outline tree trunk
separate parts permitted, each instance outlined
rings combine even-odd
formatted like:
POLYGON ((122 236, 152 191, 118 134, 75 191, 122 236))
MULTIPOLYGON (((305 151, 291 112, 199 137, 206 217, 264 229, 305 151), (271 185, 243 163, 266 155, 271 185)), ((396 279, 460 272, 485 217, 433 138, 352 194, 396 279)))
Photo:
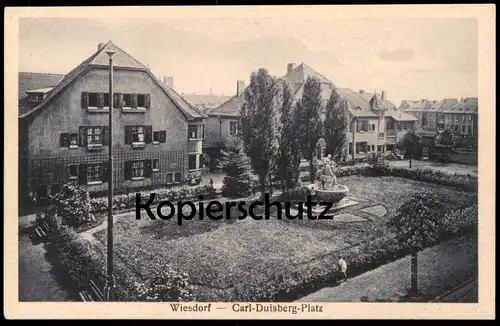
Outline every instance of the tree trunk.
POLYGON ((412 157, 410 154, 409 159, 409 167, 411 170, 412 166, 412 157))
POLYGON ((416 250, 412 250, 411 253, 411 296, 416 297, 418 293, 418 265, 418 251, 416 250))
POLYGON ((268 176, 269 186, 269 196, 272 197, 273 191, 273 180, 271 172, 268 176))
POLYGON ((313 160, 310 160, 309 163, 309 169, 310 179, 311 183, 314 183, 315 179, 315 173, 314 169, 313 160))

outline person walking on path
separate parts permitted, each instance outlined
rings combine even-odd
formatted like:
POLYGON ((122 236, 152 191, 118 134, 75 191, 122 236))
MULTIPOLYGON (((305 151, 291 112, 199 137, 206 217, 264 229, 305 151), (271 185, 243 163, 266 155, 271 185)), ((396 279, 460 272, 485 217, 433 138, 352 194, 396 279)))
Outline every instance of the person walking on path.
POLYGON ((340 256, 340 257, 338 262, 341 273, 342 272, 344 279, 344 281, 347 281, 347 265, 344 259, 340 256))

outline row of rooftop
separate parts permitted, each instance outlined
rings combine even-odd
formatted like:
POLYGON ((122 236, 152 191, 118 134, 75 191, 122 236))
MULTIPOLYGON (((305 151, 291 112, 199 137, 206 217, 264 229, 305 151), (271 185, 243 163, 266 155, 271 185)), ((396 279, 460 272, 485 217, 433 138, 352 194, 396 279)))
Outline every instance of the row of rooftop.
MULTIPOLYGON (((373 116, 377 114, 373 109, 373 102, 378 103, 386 111, 386 115, 391 116, 397 120, 412 120, 409 114, 417 112, 464 113, 477 114, 478 108, 478 98, 455 99, 448 98, 437 101, 424 99, 415 101, 405 100, 397 107, 387 99, 387 93, 383 91, 379 94, 367 92, 363 90, 355 91, 351 89, 337 86, 337 90, 347 102, 351 113, 355 116, 373 116)), ((241 104, 244 100, 245 83, 241 80, 237 82, 236 92, 234 96, 230 96, 210 94, 189 94, 173 92, 174 88, 173 77, 164 77, 161 81, 172 93, 194 108, 208 115, 238 116, 241 104)), ((19 85, 20 115, 28 111, 44 98, 32 99, 38 94, 47 95, 62 81, 68 81, 67 76, 75 72, 73 71, 66 75, 47 73, 19 72, 19 85)), ((305 82, 308 77, 317 77, 321 83, 321 95, 324 102, 328 99, 334 86, 333 82, 304 63, 297 65, 289 62, 285 75, 280 77, 290 83, 295 99, 301 98, 305 82)), ((118 57, 118 61, 115 60, 115 66, 130 67, 134 68, 138 65, 144 68, 142 64, 129 55, 123 58, 118 57)), ((97 53, 105 45, 101 43, 98 47, 97 53)), ((97 62, 105 66, 107 62, 97 62)), ((92 61, 100 60, 98 56, 92 61)))

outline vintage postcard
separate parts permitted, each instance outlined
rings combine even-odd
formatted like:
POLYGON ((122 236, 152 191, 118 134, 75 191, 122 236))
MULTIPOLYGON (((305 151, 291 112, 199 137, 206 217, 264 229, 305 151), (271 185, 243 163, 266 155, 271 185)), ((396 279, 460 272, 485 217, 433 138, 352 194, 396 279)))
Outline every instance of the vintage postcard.
POLYGON ((4 315, 9 319, 76 319, 99 318, 132 319, 436 319, 491 319, 495 317, 494 213, 495 147, 495 18, 493 5, 331 6, 95 7, 5 8, 5 102, 4 315))

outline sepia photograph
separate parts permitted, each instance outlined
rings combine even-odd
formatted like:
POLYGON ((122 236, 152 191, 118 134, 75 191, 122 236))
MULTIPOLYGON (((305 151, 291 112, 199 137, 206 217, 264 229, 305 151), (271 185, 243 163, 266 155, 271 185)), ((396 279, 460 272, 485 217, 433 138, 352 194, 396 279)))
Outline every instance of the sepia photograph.
MULTIPOLYGON (((480 98, 480 22, 476 16, 346 16, 311 15, 298 19, 301 9, 295 8, 295 15, 272 13, 245 17, 243 7, 214 16, 199 10, 197 16, 112 16, 98 15, 18 17, 16 65, 10 67, 14 80, 11 96, 19 106, 8 110, 17 121, 17 140, 13 139, 11 160, 17 169, 17 203, 16 218, 5 216, 17 224, 16 270, 18 303, 79 302, 163 303, 171 313, 285 314, 295 316, 327 312, 326 303, 396 303, 459 304, 479 304, 479 248, 481 228, 494 228, 494 215, 479 218, 479 169, 481 160, 494 162, 494 140, 479 135, 494 121, 494 104, 480 98)), ((481 167, 482 179, 494 179, 494 166, 490 172, 481 167)))

